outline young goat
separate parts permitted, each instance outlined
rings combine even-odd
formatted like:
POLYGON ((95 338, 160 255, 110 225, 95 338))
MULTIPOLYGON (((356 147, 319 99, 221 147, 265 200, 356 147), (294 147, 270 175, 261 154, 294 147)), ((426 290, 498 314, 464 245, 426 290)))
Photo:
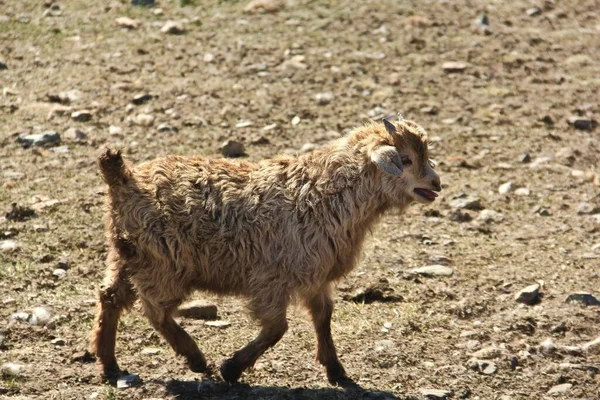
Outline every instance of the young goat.
POLYGON ((415 201, 427 204, 434 200, 441 189, 440 181, 428 156, 427 142, 424 130, 413 122, 404 120, 394 124, 384 119, 384 124, 372 124, 357 129, 323 149, 297 157, 278 157, 256 163, 189 156, 170 156, 131 167, 123 161, 119 152, 106 151, 100 158, 100 169, 108 187, 106 229, 109 246, 107 273, 100 292, 98 311, 91 337, 91 349, 98 356, 105 378, 118 376, 119 369, 115 356, 115 339, 120 314, 139 297, 145 314, 154 327, 195 372, 206 371, 206 359, 194 341, 171 317, 180 303, 194 290, 247 297, 250 313, 261 323, 259 336, 221 364, 221 376, 232 384, 269 348, 275 345, 287 331, 286 310, 293 298, 302 301, 311 313, 317 338, 317 360, 326 368, 328 379, 333 383, 345 378, 345 371, 337 356, 330 329, 333 306, 330 285, 354 268, 367 232, 385 211, 394 207, 402 210, 415 201))

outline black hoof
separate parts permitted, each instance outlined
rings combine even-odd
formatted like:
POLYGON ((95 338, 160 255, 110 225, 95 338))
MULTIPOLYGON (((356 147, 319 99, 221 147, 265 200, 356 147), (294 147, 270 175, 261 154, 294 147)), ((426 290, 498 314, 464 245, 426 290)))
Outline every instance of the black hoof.
POLYGON ((206 360, 203 355, 200 354, 194 358, 190 359, 188 359, 188 365, 191 371, 197 373, 202 373, 206 371, 207 369, 207 364, 206 360))
POLYGON ((224 361, 222 365, 220 370, 222 378, 228 383, 231 384, 236 383, 239 379, 243 371, 240 365, 232 359, 229 359, 224 361))
POLYGON ((329 382, 334 385, 341 385, 345 383, 348 379, 345 371, 342 365, 338 364, 327 368, 327 377, 329 382))
POLYGON ((114 365, 106 365, 102 367, 101 380, 102 382, 111 384, 115 385, 120 376, 127 372, 121 371, 117 365, 113 364, 114 365))

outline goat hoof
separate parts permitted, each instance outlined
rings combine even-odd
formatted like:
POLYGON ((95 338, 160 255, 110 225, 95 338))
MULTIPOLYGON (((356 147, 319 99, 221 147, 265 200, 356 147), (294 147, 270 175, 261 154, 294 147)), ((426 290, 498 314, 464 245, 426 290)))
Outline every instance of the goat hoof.
POLYGON ((114 384, 123 373, 120 369, 116 364, 112 364, 114 365, 106 365, 102 366, 101 380, 104 382, 114 384))
POLYGON ((188 358, 188 363, 189 369, 193 372, 198 373, 202 373, 206 371, 207 367, 207 363, 204 357, 205 356, 200 355, 193 358, 189 359, 188 358))
POLYGON ((327 376, 328 380, 332 385, 341 384, 345 382, 348 378, 347 379, 346 373, 342 365, 340 364, 339 364, 334 366, 327 368, 327 376))
POLYGON ((224 361, 221 367, 220 372, 222 377, 227 383, 231 384, 236 383, 239 379, 243 371, 240 365, 232 359, 229 359, 224 361))

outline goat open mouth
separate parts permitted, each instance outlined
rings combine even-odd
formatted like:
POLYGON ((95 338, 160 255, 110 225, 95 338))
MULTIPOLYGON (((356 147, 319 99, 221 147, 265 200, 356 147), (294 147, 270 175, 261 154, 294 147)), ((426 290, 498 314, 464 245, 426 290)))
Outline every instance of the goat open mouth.
POLYGON ((438 196, 438 193, 435 192, 431 190, 423 188, 414 188, 414 193, 425 199, 430 201, 434 201, 438 196))

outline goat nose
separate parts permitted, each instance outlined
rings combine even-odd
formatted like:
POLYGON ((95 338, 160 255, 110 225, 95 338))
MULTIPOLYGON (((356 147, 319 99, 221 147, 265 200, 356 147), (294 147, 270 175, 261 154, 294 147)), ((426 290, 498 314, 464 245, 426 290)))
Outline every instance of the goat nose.
POLYGON ((432 184, 435 191, 441 191, 442 189, 441 183, 439 178, 436 178, 432 180, 432 184))

